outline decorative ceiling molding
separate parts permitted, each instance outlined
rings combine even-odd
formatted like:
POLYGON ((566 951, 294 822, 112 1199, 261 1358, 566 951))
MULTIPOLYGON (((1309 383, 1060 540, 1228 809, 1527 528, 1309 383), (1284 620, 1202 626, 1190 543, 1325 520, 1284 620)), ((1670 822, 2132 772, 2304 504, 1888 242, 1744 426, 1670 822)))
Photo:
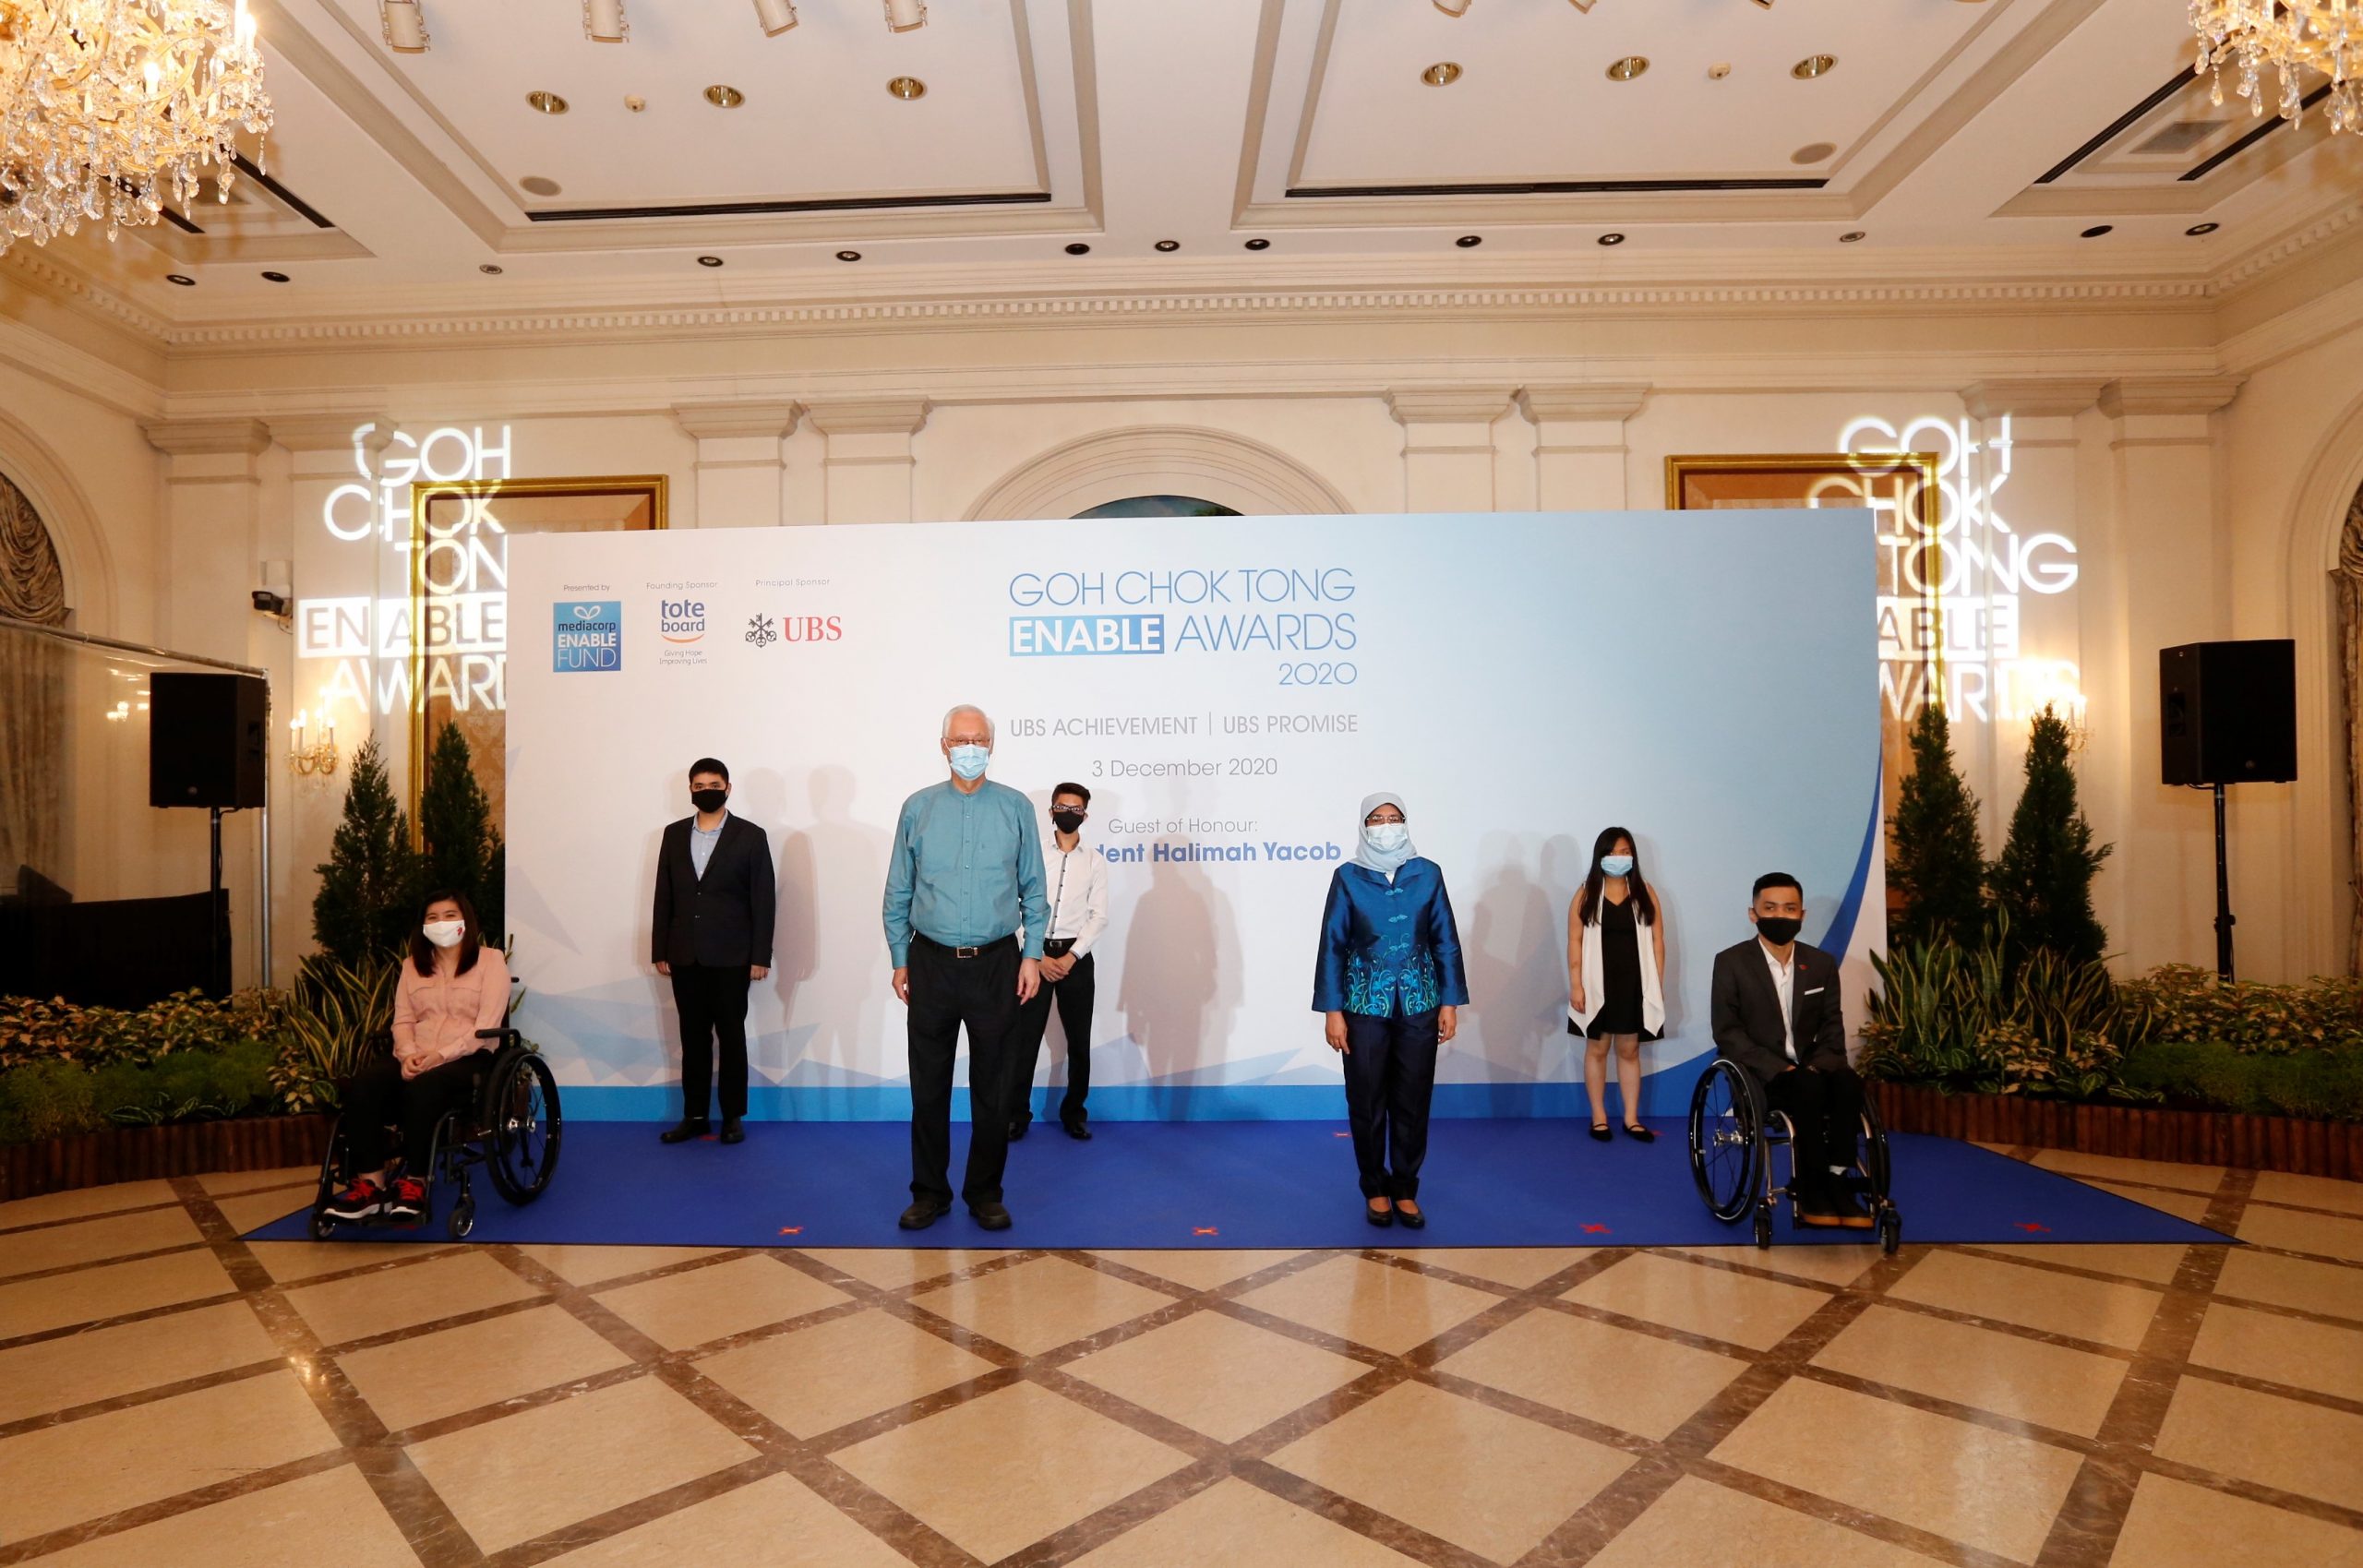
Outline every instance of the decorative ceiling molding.
POLYGON ((1391 389, 1385 396, 1389 410, 1397 421, 1406 426, 1429 424, 1492 424, 1509 412, 1516 391, 1510 387, 1391 389))
POLYGON ((1534 385, 1521 389, 1516 401, 1529 421, 1539 425, 1546 422, 1567 421, 1624 422, 1638 412, 1652 388, 1647 382, 1618 383, 1534 385))
POLYGON ((142 422, 141 430, 151 446, 169 456, 259 456, 272 443, 272 428, 258 419, 229 417, 210 419, 165 419, 142 422))
POLYGON ((2105 383, 2093 378, 2058 377, 1988 378, 1962 389, 1964 410, 1972 419, 1984 420, 2005 416, 2023 418, 2070 417, 2093 406, 2100 397, 2105 383))
POLYGON ((783 439, 793 434, 803 407, 793 400, 769 401, 725 399, 721 400, 675 402, 670 411, 687 434, 697 439, 746 437, 783 439))
POLYGON ((2250 283, 2267 272, 2363 222, 2363 202, 2335 210, 2291 231, 2278 239, 2251 251, 2212 279, 2212 287, 2218 293, 2230 293, 2250 283))
POLYGON ((2212 414, 2231 402, 2245 381, 2241 377, 2158 377, 2115 380, 2102 389, 2097 401, 2102 413, 2112 420, 2149 414, 2212 414))
POLYGON ((828 437, 878 434, 913 436, 923 426, 931 405, 926 398, 901 397, 897 398, 851 398, 816 401, 804 405, 805 416, 814 427, 828 437))
POLYGON ((18 245, 0 257, 0 260, 20 276, 30 288, 70 305, 84 314, 152 340, 163 341, 171 329, 171 323, 74 269, 62 264, 38 248, 18 245))

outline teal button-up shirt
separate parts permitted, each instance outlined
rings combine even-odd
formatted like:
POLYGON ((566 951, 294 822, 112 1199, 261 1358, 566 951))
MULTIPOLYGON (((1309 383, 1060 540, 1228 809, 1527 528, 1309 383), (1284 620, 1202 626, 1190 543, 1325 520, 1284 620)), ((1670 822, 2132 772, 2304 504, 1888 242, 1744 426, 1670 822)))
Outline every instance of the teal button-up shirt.
POLYGON ((981 946, 1025 930, 1024 956, 1038 960, 1049 922, 1042 855, 1034 808, 1023 793, 988 780, 973 794, 961 792, 949 779, 911 795, 902 807, 889 862, 883 904, 884 929, 894 967, 906 967, 914 933, 950 947, 981 946))

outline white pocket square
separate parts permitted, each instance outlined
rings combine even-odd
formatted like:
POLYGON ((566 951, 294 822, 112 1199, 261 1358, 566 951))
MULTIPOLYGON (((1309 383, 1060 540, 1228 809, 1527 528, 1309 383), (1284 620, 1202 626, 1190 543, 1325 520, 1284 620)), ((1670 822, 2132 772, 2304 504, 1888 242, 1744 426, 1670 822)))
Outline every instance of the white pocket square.
POLYGON ((1813 987, 1801 994, 1807 996, 1818 994, 1822 994, 1826 987, 1813 987))

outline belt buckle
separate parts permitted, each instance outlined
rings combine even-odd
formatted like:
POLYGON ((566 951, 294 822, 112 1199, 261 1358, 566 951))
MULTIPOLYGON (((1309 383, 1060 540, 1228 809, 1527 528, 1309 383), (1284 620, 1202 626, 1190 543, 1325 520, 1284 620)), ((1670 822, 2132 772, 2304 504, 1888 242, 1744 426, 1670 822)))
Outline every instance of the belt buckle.
POLYGON ((964 959, 970 959, 978 956, 982 951, 980 947, 969 946, 971 947, 955 947, 953 951, 954 957, 964 959))

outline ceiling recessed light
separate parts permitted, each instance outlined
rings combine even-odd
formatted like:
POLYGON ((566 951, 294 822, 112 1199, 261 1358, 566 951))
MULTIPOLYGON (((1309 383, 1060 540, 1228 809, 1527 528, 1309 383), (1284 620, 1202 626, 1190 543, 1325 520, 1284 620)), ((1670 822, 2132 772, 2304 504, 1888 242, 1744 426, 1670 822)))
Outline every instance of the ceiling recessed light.
POLYGON ((290 281, 290 276, 283 272, 273 270, 264 270, 260 275, 264 280, 277 283, 282 283, 290 281))
POLYGON ((1596 244, 1605 246, 1613 246, 1625 243, 1626 237, 1623 233, 1611 232, 1598 236, 1596 244))
POLYGON ((554 197, 559 195, 562 187, 557 182, 545 176, 528 175, 519 180, 520 187, 531 194, 546 197, 554 197))
POLYGON ((1708 79, 1719 81, 1726 79, 1732 75, 1733 66, 1727 62, 1718 62, 1709 66, 1707 72, 1708 79))
POLYGON ((562 96, 547 90, 536 90, 526 94, 526 101, 530 107, 542 114, 553 115, 566 114, 569 108, 568 102, 562 96))
POLYGON ((1836 56, 1824 54, 1818 54, 1803 58, 1792 67, 1792 76, 1799 79, 1814 79, 1829 74, 1838 63, 1836 56))
POLYGON ((624 102, 629 112, 636 114, 644 112, 646 105, 645 99, 636 94, 625 96, 624 102))
POLYGON ((2099 237, 2113 232, 2113 224, 2099 224, 2082 230, 2080 237, 2088 238, 2099 237))
POLYGON ((1161 253, 1170 253, 1180 249, 1180 241, 1166 239, 1155 243, 1154 249, 1161 253))
POLYGON ((925 0, 883 0, 887 25, 892 32, 908 31, 926 25, 927 10, 925 0))
POLYGON ((1865 231, 1851 231, 1839 236, 1840 243, 1858 243, 1865 237, 1865 231))
POLYGON ((798 24, 792 0, 755 0, 754 6, 760 27, 766 36, 776 36, 793 29, 798 24))
POLYGON ((2190 227, 2184 232, 2190 236, 2201 236, 2218 231, 2220 224, 2214 221, 2203 221, 2190 227))
POLYGON ((927 85, 923 80, 911 76, 898 76, 890 79, 885 85, 890 95, 906 102, 914 101, 925 95, 928 90, 927 85))
POLYGON ((1834 154, 1836 148, 1832 142, 1817 141, 1800 146, 1790 157, 1793 164, 1804 166, 1823 162, 1834 154))
POLYGON ((1448 16, 1457 18, 1467 14, 1472 0, 1433 0, 1435 8, 1448 16))
POLYGON ((1625 82, 1635 79, 1649 70, 1650 63, 1648 57, 1637 54, 1623 56, 1611 63, 1606 70, 1606 76, 1611 81, 1625 82))
POLYGON ((498 264, 486 263, 479 264, 478 270, 482 273, 488 275, 500 275, 505 269, 498 264))
POLYGON ((727 109, 738 107, 744 102, 744 95, 739 90, 726 84, 713 84, 704 89, 702 95, 708 102, 717 107, 727 109))
POLYGON ((857 262, 862 258, 862 253, 856 250, 847 249, 835 252, 836 258, 842 262, 857 262))
POLYGON ((696 257, 697 264, 703 267, 712 268, 721 268, 724 264, 723 258, 709 255, 702 255, 696 257))
POLYGON ((1475 234, 1468 234, 1457 237, 1455 242, 1457 247, 1465 248, 1473 248, 1482 244, 1482 237, 1475 234))
POLYGON ((1433 88, 1448 86, 1458 80, 1463 73, 1463 68, 1458 63, 1451 61, 1440 61, 1430 66, 1420 73, 1420 81, 1433 88))
POLYGON ((1271 243, 1267 238, 1258 237, 1250 239, 1244 242, 1244 248, 1253 251, 1261 251, 1268 248, 1271 243))
POLYGON ((193 277, 185 274, 174 273, 166 275, 166 281, 178 286, 195 286, 196 281, 193 277))
POLYGON ((1068 244, 1064 248, 1067 255, 1079 256, 1088 254, 1091 248, 1087 243, 1076 242, 1068 244))

